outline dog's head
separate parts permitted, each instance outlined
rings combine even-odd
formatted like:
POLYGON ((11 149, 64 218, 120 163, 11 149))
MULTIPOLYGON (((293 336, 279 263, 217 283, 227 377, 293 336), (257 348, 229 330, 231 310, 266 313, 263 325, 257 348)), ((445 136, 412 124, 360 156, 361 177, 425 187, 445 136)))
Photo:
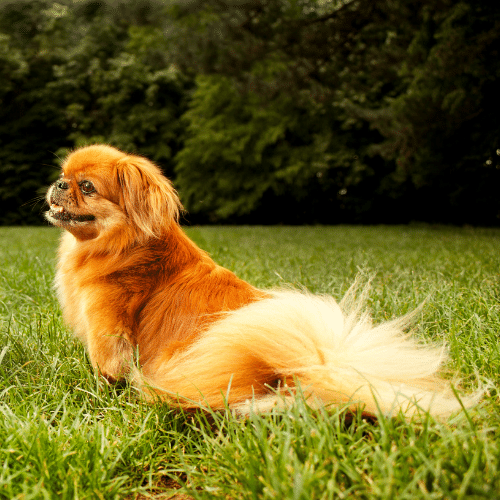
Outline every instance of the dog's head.
POLYGON ((46 200, 50 207, 45 215, 49 222, 70 232, 79 240, 87 240, 101 237, 105 239, 119 232, 135 239, 139 238, 158 237, 178 218, 180 203, 176 193, 171 184, 161 173, 160 169, 144 158, 124 153, 110 146, 94 145, 76 150, 67 157, 63 165, 60 178, 52 184, 47 193, 46 200))

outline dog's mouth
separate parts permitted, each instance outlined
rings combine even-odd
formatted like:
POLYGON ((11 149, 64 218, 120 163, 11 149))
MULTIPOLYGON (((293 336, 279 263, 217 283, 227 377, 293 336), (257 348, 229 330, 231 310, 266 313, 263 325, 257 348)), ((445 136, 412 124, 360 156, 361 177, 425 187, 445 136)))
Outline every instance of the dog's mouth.
POLYGON ((95 216, 91 214, 74 214, 69 212, 62 206, 55 203, 51 201, 50 205, 50 209, 47 214, 53 219, 63 222, 87 222, 95 220, 95 216))

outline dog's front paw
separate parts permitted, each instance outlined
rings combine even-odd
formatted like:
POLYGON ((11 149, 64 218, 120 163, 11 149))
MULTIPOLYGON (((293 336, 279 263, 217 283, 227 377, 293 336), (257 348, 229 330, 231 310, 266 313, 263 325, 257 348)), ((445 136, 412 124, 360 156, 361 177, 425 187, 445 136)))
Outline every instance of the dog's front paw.
POLYGON ((133 349, 131 343, 123 337, 115 336, 106 336, 98 339, 97 341, 89 342, 88 346, 88 350, 92 365, 98 374, 110 383, 114 383, 126 379, 130 371, 130 367, 133 360, 133 349))

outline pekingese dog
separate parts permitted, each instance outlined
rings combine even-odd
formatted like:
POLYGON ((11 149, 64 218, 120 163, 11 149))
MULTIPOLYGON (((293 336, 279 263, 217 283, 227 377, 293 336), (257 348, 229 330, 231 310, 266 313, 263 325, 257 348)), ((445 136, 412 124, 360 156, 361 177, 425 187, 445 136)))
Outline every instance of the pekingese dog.
POLYGON ((263 291, 240 279, 230 271, 219 266, 184 233, 178 222, 180 203, 176 192, 157 166, 142 157, 125 153, 106 145, 93 145, 73 151, 63 163, 61 176, 48 190, 46 219, 64 230, 59 249, 55 284, 65 320, 84 344, 96 372, 111 381, 129 379, 147 397, 158 397, 183 407, 208 406, 216 410, 228 406, 239 412, 265 411, 277 404, 291 404, 298 386, 311 405, 345 405, 354 411, 358 406, 367 414, 376 415, 380 410, 388 414, 403 413, 410 416, 419 408, 444 416, 461 407, 447 383, 438 373, 446 355, 441 347, 422 346, 403 332, 408 322, 406 316, 374 327, 351 289, 339 305, 333 298, 294 291, 263 291))

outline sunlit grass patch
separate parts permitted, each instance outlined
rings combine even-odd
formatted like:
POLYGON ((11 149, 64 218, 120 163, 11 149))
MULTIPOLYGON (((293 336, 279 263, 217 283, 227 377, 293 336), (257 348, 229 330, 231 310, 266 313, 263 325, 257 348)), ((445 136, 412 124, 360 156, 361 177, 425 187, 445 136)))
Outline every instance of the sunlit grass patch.
POLYGON ((370 305, 376 321, 404 314, 426 301, 413 330, 424 341, 445 341, 450 351, 449 369, 459 373, 465 386, 474 387, 482 377, 491 381, 490 389, 479 407, 441 423, 425 417, 417 423, 383 419, 373 422, 356 415, 350 420, 343 409, 311 410, 303 400, 287 411, 241 419, 227 413, 184 413, 164 405, 142 403, 130 387, 112 387, 95 378, 84 351, 63 324, 52 286, 58 231, 51 228, 0 228, 0 499, 68 498, 164 498, 179 493, 202 499, 332 499, 497 498, 500 487, 500 406, 498 402, 500 309, 500 230, 420 226, 382 227, 189 227, 188 234, 220 263, 259 287, 303 286, 316 293, 330 293, 339 299, 360 272, 373 277, 370 305))

